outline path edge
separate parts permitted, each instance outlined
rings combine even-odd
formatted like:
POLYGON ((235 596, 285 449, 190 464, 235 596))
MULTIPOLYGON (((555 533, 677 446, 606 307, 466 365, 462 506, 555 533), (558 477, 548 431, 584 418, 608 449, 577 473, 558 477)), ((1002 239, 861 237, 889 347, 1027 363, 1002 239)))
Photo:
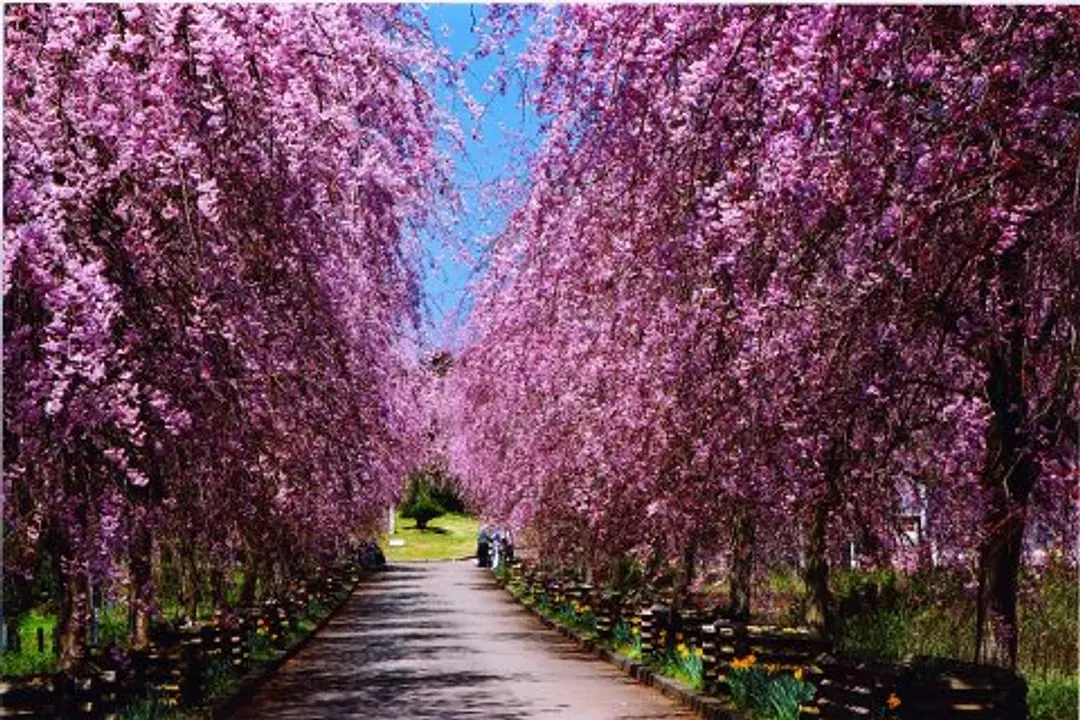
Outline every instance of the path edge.
POLYGON ((255 692, 275 674, 285 663, 305 648, 315 637, 344 607, 353 596, 358 587, 365 581, 371 571, 361 571, 358 581, 351 586, 340 602, 335 605, 316 625, 313 630, 284 651, 281 655, 268 661, 242 679, 234 693, 212 705, 205 717, 215 720, 225 720, 241 705, 251 699, 255 692))
POLYGON ((706 720, 749 720, 750 716, 740 712, 718 698, 707 695, 655 671, 644 663, 632 660, 610 649, 597 644, 594 640, 581 637, 571 629, 537 612, 518 598, 497 578, 492 576, 494 583, 506 592, 514 603, 536 618, 546 628, 554 631, 577 644, 581 649, 616 667, 641 684, 656 689, 663 695, 676 700, 706 720))

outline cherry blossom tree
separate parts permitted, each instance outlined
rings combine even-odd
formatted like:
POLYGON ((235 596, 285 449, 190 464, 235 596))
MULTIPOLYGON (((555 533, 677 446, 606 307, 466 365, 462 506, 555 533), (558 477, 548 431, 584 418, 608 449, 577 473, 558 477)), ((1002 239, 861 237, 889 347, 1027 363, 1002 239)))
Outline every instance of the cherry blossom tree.
POLYGON ((886 556, 897 539, 899 509, 915 487, 935 504, 939 538, 980 556, 980 660, 1014 665, 1016 582, 1025 517, 1058 506, 1076 469, 1077 153, 1077 14, 1063 9, 590 8, 573 7, 541 13, 528 55, 533 103, 549 122, 522 202, 505 234, 495 242, 472 322, 472 343, 455 367, 454 392, 461 422, 455 443, 456 467, 492 514, 531 526, 545 549, 600 568, 625 552, 655 548, 671 560, 733 544, 737 611, 747 613, 749 573, 756 555, 775 561, 799 547, 811 596, 809 620, 828 626, 829 550, 854 533, 886 556), (1028 503, 1035 487, 1050 488, 1037 508, 1028 503))
POLYGON ((180 568, 190 613, 199 599, 198 558, 212 559, 212 584, 219 586, 233 564, 244 567, 243 595, 250 599, 258 582, 277 587, 307 564, 340 556, 353 534, 367 532, 397 494, 415 432, 408 426, 416 362, 407 331, 417 316, 416 231, 446 188, 446 167, 434 141, 445 119, 432 102, 432 86, 449 70, 413 10, 389 7, 174 6, 12 7, 5 14, 5 452, 9 557, 22 559, 15 572, 32 572, 34 550, 59 560, 63 664, 76 663, 84 645, 89 586, 129 572, 135 645, 144 644, 154 597, 154 559, 165 549, 180 568))

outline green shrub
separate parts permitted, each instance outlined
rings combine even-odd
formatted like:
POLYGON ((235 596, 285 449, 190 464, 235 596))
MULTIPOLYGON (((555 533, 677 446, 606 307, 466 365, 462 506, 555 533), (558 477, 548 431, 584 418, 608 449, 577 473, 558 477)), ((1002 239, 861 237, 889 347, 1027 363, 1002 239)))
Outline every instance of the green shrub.
POLYGON ((252 659, 257 662, 268 660, 275 655, 273 644, 270 638, 268 629, 264 627, 260 627, 250 632, 248 641, 252 659))
POLYGON ((401 513, 402 517, 415 520, 417 528, 425 529, 430 521, 445 514, 447 510, 433 497, 431 483, 426 474, 417 473, 410 476, 405 498, 401 507, 401 513))
POLYGON ((128 620, 128 615, 126 607, 118 603, 106 603, 97 611, 98 635, 100 644, 105 645, 112 643, 125 647, 130 645, 130 634, 128 620))
POLYGON ((228 695, 237 684, 233 673, 231 664, 226 660, 221 658, 217 658, 210 661, 204 670, 203 679, 207 699, 214 700, 228 695))
POLYGON ((23 677, 33 675, 51 674, 57 670, 57 659, 53 651, 52 640, 56 625, 56 617, 39 609, 35 609, 23 614, 19 619, 20 652, 0 652, 0 676, 11 677, 23 677), (43 631, 45 639, 44 651, 39 653, 37 649, 37 632, 39 628, 43 631))
POLYGON ((119 713, 119 720, 182 720, 186 717, 169 704, 151 695, 134 701, 124 707, 119 713))
POLYGON ((57 657, 50 652, 36 653, 36 646, 33 650, 16 653, 7 652, 0 654, 0 676, 9 677, 21 677, 51 674, 57 671, 57 657))
POLYGON ((1018 612, 1020 629, 1019 643, 1019 664, 1026 676, 1077 676, 1077 648, 1080 643, 1078 632, 1078 618, 1080 614, 1076 582, 1076 570, 1061 562, 1053 562, 1039 570, 1022 573, 1018 612))
POLYGON ((1029 683, 1028 700, 1029 720, 1074 720, 1080 716, 1080 682, 1074 676, 1072 679, 1064 678, 1053 680, 1034 680, 1029 683))
POLYGON ((812 700, 817 689, 811 684, 803 680, 801 670, 790 672, 777 668, 764 669, 757 664, 754 655, 735 661, 729 666, 725 679, 736 705, 742 709, 749 709, 758 717, 770 720, 798 720, 800 706, 812 700))
MULTIPOLYGON (((911 656, 947 657, 969 661, 975 654, 975 602, 964 586, 965 575, 952 570, 938 569, 905 576, 888 571, 839 571, 834 574, 833 586, 838 614, 838 648, 842 653, 859 659, 896 660, 911 656), (876 604, 864 600, 870 587, 875 587, 876 604), (862 592, 864 601, 857 600, 862 592)), ((1052 563, 1046 567, 1022 572, 1018 614, 1020 628, 1019 645, 1019 669, 1029 679, 1048 676, 1075 675, 1078 640, 1078 610, 1074 571, 1061 563, 1052 563)))
POLYGON ((693 688, 701 688, 703 684, 703 653, 701 648, 692 648, 684 644, 679 644, 672 650, 664 654, 655 664, 662 673, 677 680, 693 688))

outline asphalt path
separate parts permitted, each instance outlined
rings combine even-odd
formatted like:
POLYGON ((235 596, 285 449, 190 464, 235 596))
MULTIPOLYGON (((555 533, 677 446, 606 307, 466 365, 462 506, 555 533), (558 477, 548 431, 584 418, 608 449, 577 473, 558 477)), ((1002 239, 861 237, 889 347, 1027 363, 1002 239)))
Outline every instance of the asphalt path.
POLYGON ((489 573, 468 561, 400 564, 369 577, 318 635, 275 673, 233 717, 248 719, 384 718, 405 719, 481 717, 494 719, 563 717, 587 719, 632 718, 692 718, 693 714, 546 628, 495 585, 489 573))

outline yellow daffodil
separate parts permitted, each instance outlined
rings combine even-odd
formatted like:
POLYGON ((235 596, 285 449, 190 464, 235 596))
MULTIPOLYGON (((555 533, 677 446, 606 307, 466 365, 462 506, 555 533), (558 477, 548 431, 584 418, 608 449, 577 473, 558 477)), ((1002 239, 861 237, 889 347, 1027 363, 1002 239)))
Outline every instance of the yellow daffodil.
POLYGON ((751 654, 742 659, 736 659, 732 661, 731 665, 733 669, 741 670, 750 669, 756 662, 756 655, 751 654))
POLYGON ((780 667, 778 664, 771 663, 765 665, 766 672, 770 674, 774 674, 779 671, 780 667))
POLYGON ((685 658, 689 656, 689 650, 684 643, 677 644, 676 650, 680 657, 685 658))
POLYGON ((697 657, 703 657, 704 653, 703 648, 699 647, 695 647, 694 652, 697 657))
POLYGON ((799 667, 794 670, 793 675, 796 680, 801 681, 803 680, 803 668, 799 667))

